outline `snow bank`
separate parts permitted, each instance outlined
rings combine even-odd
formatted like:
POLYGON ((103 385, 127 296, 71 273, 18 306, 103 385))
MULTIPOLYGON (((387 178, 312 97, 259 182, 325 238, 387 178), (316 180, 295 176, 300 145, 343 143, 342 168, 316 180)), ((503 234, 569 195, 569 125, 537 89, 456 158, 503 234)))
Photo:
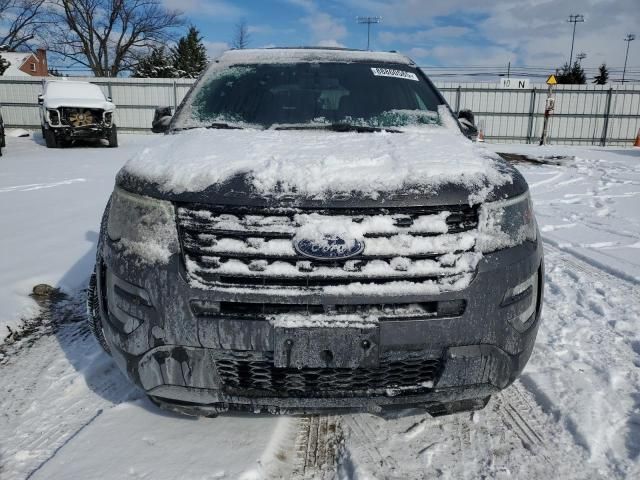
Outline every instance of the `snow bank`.
POLYGON ((165 137, 154 145, 146 148, 125 165, 123 172, 156 184, 161 191, 177 193, 202 191, 208 187, 225 181, 237 174, 245 174, 256 191, 263 194, 296 193, 322 198, 329 192, 359 192, 374 199, 382 192, 395 191, 407 187, 428 191, 446 183, 461 184, 476 194, 475 201, 481 201, 495 185, 501 185, 511 181, 511 177, 497 170, 493 155, 485 150, 481 151, 452 128, 431 126, 409 129, 401 133, 341 133, 321 131, 221 130, 196 129, 165 137))

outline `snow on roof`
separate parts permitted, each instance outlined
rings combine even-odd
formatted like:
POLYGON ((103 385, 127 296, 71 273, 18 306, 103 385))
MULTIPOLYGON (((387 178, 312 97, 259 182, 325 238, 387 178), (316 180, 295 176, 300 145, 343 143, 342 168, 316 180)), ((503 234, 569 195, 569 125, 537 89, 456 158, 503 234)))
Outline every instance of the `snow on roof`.
POLYGON ((156 184, 161 191, 177 193, 201 191, 212 185, 221 183, 237 174, 246 174, 253 187, 259 192, 272 193, 278 189, 284 193, 296 192, 322 199, 329 192, 357 191, 376 199, 381 192, 396 191, 406 186, 431 189, 450 182, 466 186, 480 195, 489 195, 488 186, 502 185, 512 180, 510 176, 498 171, 491 155, 481 151, 463 136, 457 126, 450 125, 451 119, 442 126, 422 127, 400 133, 339 133, 322 131, 220 130, 197 129, 163 137, 153 146, 146 148, 123 167, 123 172, 156 184))
POLYGON ((0 56, 9 62, 10 62, 9 68, 4 72, 3 76, 7 77, 12 76, 29 76, 29 74, 20 70, 20 68, 27 60, 27 59, 33 55, 31 52, 0 52, 0 56))
POLYGON ((301 62, 363 62, 390 63, 412 65, 414 62, 406 56, 392 52, 378 52, 330 48, 268 48, 264 49, 251 49, 231 50, 225 51, 217 61, 226 64, 282 63, 301 62))

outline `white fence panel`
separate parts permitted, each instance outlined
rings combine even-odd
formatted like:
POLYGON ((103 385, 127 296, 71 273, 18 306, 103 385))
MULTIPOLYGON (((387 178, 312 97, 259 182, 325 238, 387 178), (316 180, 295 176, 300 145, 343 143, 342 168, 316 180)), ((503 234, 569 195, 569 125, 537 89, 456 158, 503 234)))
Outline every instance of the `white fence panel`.
MULTIPOLYGON (((640 126, 640 85, 629 84, 612 86, 582 85, 560 85, 555 88, 556 107, 550 123, 550 142, 559 144, 631 145, 640 126)), ((453 110, 470 109, 474 112, 477 122, 482 128, 487 141, 502 142, 533 143, 540 138, 548 86, 542 84, 532 85, 526 90, 501 89, 498 84, 475 83, 435 82, 453 110)), ((170 106, 174 108, 180 103, 195 81, 189 79, 82 78, 101 86, 106 94, 112 97, 117 106, 116 123, 123 131, 149 131, 154 109, 159 106, 170 106)), ((40 126, 37 96, 41 91, 42 78, 0 77, 0 103, 5 122, 8 126, 36 129, 40 126)))

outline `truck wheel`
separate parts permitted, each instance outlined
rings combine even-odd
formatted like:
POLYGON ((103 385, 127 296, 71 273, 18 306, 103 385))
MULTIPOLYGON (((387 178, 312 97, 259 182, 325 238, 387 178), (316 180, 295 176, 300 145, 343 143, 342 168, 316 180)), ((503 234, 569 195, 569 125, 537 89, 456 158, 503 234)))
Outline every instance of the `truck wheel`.
POLYGON ((107 145, 111 148, 115 148, 118 147, 117 126, 113 125, 110 131, 108 139, 109 145, 107 145))
POLYGON ((100 318, 99 302, 97 290, 97 276, 95 268, 93 273, 92 273, 87 291, 87 318, 89 329, 102 348, 106 353, 110 354, 110 349, 104 336, 101 317, 100 318))
POLYGON ((47 148, 59 148, 60 146, 55 136, 54 132, 50 129, 45 129, 44 131, 44 135, 45 141, 47 148))

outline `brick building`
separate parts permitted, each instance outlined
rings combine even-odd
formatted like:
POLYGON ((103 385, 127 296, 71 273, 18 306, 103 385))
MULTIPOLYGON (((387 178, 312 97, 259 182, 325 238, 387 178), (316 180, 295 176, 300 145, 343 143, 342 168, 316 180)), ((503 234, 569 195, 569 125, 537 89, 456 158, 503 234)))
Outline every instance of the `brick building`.
POLYGON ((47 53, 45 49, 37 49, 35 53, 29 52, 10 52, 0 51, 0 56, 10 63, 9 68, 4 72, 3 76, 7 77, 12 76, 48 76, 47 53))

